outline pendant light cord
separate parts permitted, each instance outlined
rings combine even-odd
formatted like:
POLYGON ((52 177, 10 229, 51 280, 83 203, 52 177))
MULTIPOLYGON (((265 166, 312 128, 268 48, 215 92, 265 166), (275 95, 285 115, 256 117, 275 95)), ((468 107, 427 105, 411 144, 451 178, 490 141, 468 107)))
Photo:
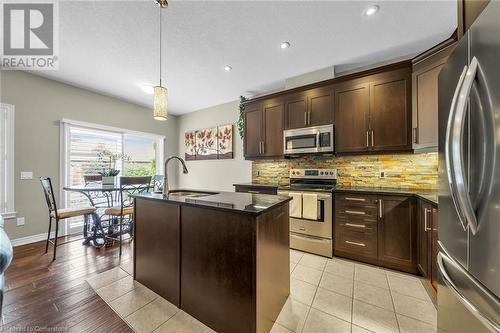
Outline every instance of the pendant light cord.
POLYGON ((159 50, 160 60, 160 82, 160 86, 162 86, 162 78, 161 80, 162 72, 162 14, 162 8, 160 4, 159 11, 160 9, 159 22, 160 20, 159 25, 160 29, 159 34, 160 38, 159 42, 160 52, 159 50))

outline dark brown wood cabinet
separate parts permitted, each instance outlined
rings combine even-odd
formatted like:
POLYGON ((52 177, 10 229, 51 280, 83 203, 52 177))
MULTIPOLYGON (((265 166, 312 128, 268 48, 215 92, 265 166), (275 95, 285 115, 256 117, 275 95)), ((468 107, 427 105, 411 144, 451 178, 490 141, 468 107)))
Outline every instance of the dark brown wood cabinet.
POLYGON ((415 199, 411 197, 387 196, 379 196, 379 216, 378 239, 378 259, 388 267, 402 269, 406 271, 416 273, 417 254, 416 243, 415 199))
POLYGON ((337 153, 358 152, 363 152, 368 151, 369 145, 369 132, 368 134, 370 105, 369 94, 369 85, 358 81, 353 81, 337 86, 334 92, 335 108, 334 107, 335 129, 335 147, 337 153))
POLYGON ((275 99, 266 100, 245 104, 245 127, 244 150, 244 155, 246 159, 255 159, 269 157, 279 157, 283 155, 283 130, 284 104, 282 99, 275 99))
POLYGON ((417 273, 417 264, 415 204, 415 197, 384 195, 373 195, 353 193, 337 194, 335 196, 335 238, 334 247, 336 256, 341 256, 411 273, 417 273))
POLYGON ((461 38, 474 22, 486 7, 491 0, 457 0, 457 22, 458 28, 457 30, 458 34, 458 38, 461 38))
POLYGON ((422 276, 427 279, 432 287, 437 291, 437 279, 438 275, 437 270, 437 256, 438 248, 437 246, 438 236, 437 232, 438 228, 438 220, 437 222, 438 211, 437 207, 427 202, 420 200, 418 202, 418 216, 417 235, 418 251, 417 253, 418 263, 417 267, 422 276))
POLYGON ((335 128, 335 153, 342 154, 400 152, 412 151, 411 131, 412 121, 411 95, 412 83, 411 77, 412 61, 401 62, 343 76, 329 80, 253 99, 245 103, 247 125, 245 149, 245 158, 250 159, 281 156, 282 129, 290 129, 333 124, 335 128), (283 121, 279 122, 280 113, 282 113, 283 121))
POLYGON ((274 99, 269 101, 265 101, 263 105, 263 139, 261 155, 271 157, 283 155, 283 108, 284 108, 282 100, 274 99))
POLYGON ((335 108, 334 113, 335 125, 336 153, 384 152, 397 151, 411 151, 411 66, 405 68, 374 75, 350 81, 337 85, 334 90, 335 108))
POLYGON ((412 141, 414 150, 437 150, 438 142, 438 130, 437 126, 438 120, 438 76, 442 67, 443 67, 456 44, 455 39, 450 39, 442 43, 427 51, 413 60, 412 89, 412 141))
POLYGON ((285 103, 285 128, 288 129, 300 128, 312 126, 328 125, 333 123, 333 92, 331 87, 322 87, 301 92, 287 96, 285 103))
POLYGON ((260 101, 255 103, 247 104, 245 108, 245 132, 244 153, 247 158, 257 157, 261 155, 262 145, 262 109, 260 101))
POLYGON ((403 151, 411 149, 411 135, 410 131, 411 123, 411 75, 407 72, 405 73, 398 73, 370 84, 370 149, 373 151, 383 152, 388 151, 403 151))

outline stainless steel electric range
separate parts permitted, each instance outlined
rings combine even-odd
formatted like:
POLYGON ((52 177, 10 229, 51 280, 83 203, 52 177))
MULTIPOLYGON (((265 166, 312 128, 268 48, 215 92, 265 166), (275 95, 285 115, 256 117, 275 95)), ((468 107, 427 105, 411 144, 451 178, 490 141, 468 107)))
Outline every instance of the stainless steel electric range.
POLYGON ((328 257, 332 257, 333 251, 333 242, 332 233, 333 219, 332 206, 333 190, 335 187, 337 175, 336 169, 290 169, 290 185, 281 187, 278 194, 285 195, 292 197, 290 204, 290 244, 291 248, 308 252, 328 257))

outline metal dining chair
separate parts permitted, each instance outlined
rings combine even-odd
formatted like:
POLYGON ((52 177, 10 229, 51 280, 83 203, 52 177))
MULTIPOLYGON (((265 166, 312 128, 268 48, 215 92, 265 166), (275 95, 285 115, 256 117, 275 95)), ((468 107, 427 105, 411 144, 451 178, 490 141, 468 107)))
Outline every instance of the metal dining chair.
POLYGON ((108 226, 108 231, 112 228, 114 228, 111 221, 118 217, 119 228, 118 233, 118 238, 113 231, 110 236, 109 234, 105 237, 119 242, 119 254, 122 255, 122 238, 124 233, 129 233, 130 237, 133 238, 134 222, 133 215, 134 211, 132 194, 136 194, 144 192, 148 192, 151 186, 151 176, 143 176, 141 177, 120 177, 119 206, 115 206, 107 208, 104 213, 112 217, 108 226), (125 229, 123 229, 124 219, 127 218, 125 229))
POLYGON ((160 192, 163 191, 164 181, 164 176, 162 175, 154 175, 152 179, 152 191, 156 191, 160 192))
POLYGON ((49 225, 47 237, 45 253, 48 252, 49 243, 53 244, 54 248, 53 257, 54 261, 56 258, 56 254, 57 246, 81 239, 77 239, 58 244, 59 221, 65 219, 79 216, 83 216, 87 221, 90 215, 97 225, 99 218, 95 212, 97 208, 90 206, 82 206, 59 209, 57 207, 52 185, 50 177, 40 177, 40 181, 43 189, 49 213, 49 225), (54 240, 49 239, 53 220, 55 220, 55 235, 54 240))

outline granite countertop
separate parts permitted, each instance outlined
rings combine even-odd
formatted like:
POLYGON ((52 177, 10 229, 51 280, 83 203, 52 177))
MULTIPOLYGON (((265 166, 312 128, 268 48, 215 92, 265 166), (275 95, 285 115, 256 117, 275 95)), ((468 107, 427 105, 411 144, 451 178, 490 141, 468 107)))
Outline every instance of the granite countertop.
MULTIPOLYGON (((378 194, 376 193, 385 194, 401 195, 410 196, 414 196, 427 201, 435 205, 438 205, 438 190, 424 190, 420 189, 398 188, 376 187, 345 186, 337 185, 333 191, 334 192, 357 192, 371 194, 369 193, 378 194)), ((256 183, 248 182, 250 183, 235 184, 233 185, 252 186, 271 188, 275 188, 279 190, 289 190, 291 188, 283 185, 273 184, 264 184, 256 183)))
POLYGON ((204 191, 189 189, 184 189, 180 190, 171 190, 171 192, 180 191, 205 192, 212 192, 203 197, 170 196, 165 199, 161 193, 143 193, 132 195, 132 197, 150 200, 162 201, 176 204, 214 209, 253 215, 259 215, 291 200, 291 198, 287 196, 264 194, 258 194, 234 192, 214 191, 204 191))

